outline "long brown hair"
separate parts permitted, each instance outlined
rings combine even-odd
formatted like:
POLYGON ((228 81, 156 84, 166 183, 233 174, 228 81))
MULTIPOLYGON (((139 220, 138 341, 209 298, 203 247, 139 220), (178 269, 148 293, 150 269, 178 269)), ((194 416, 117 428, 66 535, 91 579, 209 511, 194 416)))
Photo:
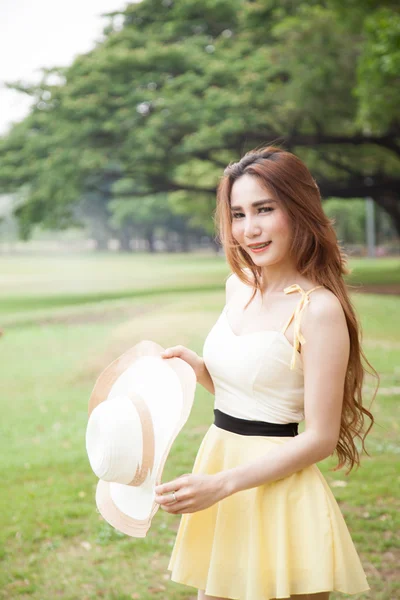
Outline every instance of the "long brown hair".
POLYGON ((271 191, 280 202, 289 219, 292 230, 290 253, 295 259, 298 272, 330 290, 337 296, 344 310, 350 338, 350 352, 345 379, 340 431, 336 450, 338 463, 333 470, 337 470, 348 464, 347 475, 355 465, 360 466, 360 455, 355 443, 355 438, 361 439, 361 449, 369 455, 365 448, 364 441, 374 423, 374 417, 362 403, 362 390, 365 373, 369 372, 377 378, 377 385, 371 403, 375 398, 379 384, 379 375, 366 358, 361 346, 361 327, 350 299, 343 276, 350 273, 347 264, 347 257, 339 245, 332 222, 324 213, 318 186, 304 163, 293 154, 277 147, 269 146, 245 154, 238 162, 230 164, 225 170, 218 187, 215 220, 217 231, 231 269, 242 282, 253 287, 253 293, 246 308, 261 289, 261 278, 262 268, 254 264, 249 256, 233 237, 231 223, 230 199, 233 183, 245 173, 256 177, 261 185, 271 191), (365 415, 372 421, 364 433, 365 415), (251 278, 244 269, 251 270, 251 278))

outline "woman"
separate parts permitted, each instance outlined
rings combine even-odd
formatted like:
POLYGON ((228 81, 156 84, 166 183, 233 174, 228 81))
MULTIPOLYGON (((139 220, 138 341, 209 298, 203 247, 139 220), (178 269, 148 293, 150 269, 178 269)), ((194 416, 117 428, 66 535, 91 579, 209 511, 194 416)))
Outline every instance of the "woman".
POLYGON ((363 441, 374 423, 373 415, 362 405, 363 359, 377 376, 365 357, 359 344, 359 328, 342 276, 348 272, 332 226, 322 209, 318 187, 301 159, 274 146, 247 153, 239 162, 228 166, 218 188, 216 219, 228 262, 233 272, 226 282, 226 306, 204 342, 204 359, 182 345, 166 349, 164 357, 178 356, 194 367, 198 382, 215 395, 215 421, 206 434, 197 455, 193 473, 156 487, 156 501, 170 514, 183 514, 169 566, 172 580, 198 588, 198 599, 223 598, 246 600, 297 599, 328 600, 331 590, 353 595, 369 589, 363 568, 335 498, 315 463, 337 452, 338 468, 348 465, 348 473, 360 460, 354 437, 363 441), (298 435, 297 424, 305 418, 305 431, 298 435), (372 422, 363 434, 365 414, 372 422))

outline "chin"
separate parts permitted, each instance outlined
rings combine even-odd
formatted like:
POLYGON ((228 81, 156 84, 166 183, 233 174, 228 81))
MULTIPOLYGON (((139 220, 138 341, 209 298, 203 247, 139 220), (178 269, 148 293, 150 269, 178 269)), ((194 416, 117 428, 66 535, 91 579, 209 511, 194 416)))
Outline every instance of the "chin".
POLYGON ((274 255, 264 256, 250 255, 250 257, 255 265, 259 267, 266 266, 275 265, 283 261, 283 257, 279 256, 274 255))

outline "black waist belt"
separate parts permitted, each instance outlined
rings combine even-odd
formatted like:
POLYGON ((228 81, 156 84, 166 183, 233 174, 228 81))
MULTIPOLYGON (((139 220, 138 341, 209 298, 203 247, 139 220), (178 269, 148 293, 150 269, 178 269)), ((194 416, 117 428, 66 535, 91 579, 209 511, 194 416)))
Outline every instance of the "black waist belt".
POLYGON ((238 418, 227 414, 216 409, 214 409, 214 425, 220 428, 237 434, 255 436, 282 436, 293 437, 298 435, 298 423, 289 423, 285 424, 271 423, 263 421, 257 421, 238 418))

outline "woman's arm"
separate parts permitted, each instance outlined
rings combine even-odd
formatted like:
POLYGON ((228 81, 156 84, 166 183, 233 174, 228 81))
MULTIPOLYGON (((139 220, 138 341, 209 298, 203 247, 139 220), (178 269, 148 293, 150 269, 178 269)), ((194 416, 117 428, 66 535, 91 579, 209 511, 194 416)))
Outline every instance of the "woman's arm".
POLYGON ((201 359, 203 364, 202 370, 201 374, 197 377, 197 382, 213 395, 215 394, 214 384, 209 372, 206 367, 203 359, 201 359))
MULTIPOLYGON (((206 367, 203 359, 202 358, 203 363, 202 372, 197 378, 197 382, 205 388, 206 390, 215 395, 215 391, 213 382, 209 372, 206 367)), ((239 280, 235 274, 231 274, 228 278, 226 282, 225 290, 226 296, 226 304, 229 302, 233 294, 238 288, 239 280)))
POLYGON ((342 308, 338 299, 327 290, 315 295, 302 316, 301 330, 306 341, 302 348, 305 395, 305 414, 306 430, 258 459, 237 467, 219 472, 213 475, 203 474, 188 474, 156 487, 156 501, 160 504, 162 509, 172 514, 192 513, 206 508, 236 492, 278 480, 290 475, 323 459, 333 453, 337 445, 340 428, 345 376, 349 357, 350 344, 347 326, 342 308), (178 502, 171 502, 172 490, 175 490, 178 502))
POLYGON ((226 495, 280 479, 330 456, 335 450, 339 437, 345 378, 349 356, 350 344, 348 331, 344 313, 339 301, 334 294, 326 290, 318 294, 314 294, 302 317, 301 330, 306 341, 301 350, 304 370, 305 418, 306 427, 305 431, 284 444, 273 449, 267 455, 249 463, 219 473, 220 483, 226 495))

